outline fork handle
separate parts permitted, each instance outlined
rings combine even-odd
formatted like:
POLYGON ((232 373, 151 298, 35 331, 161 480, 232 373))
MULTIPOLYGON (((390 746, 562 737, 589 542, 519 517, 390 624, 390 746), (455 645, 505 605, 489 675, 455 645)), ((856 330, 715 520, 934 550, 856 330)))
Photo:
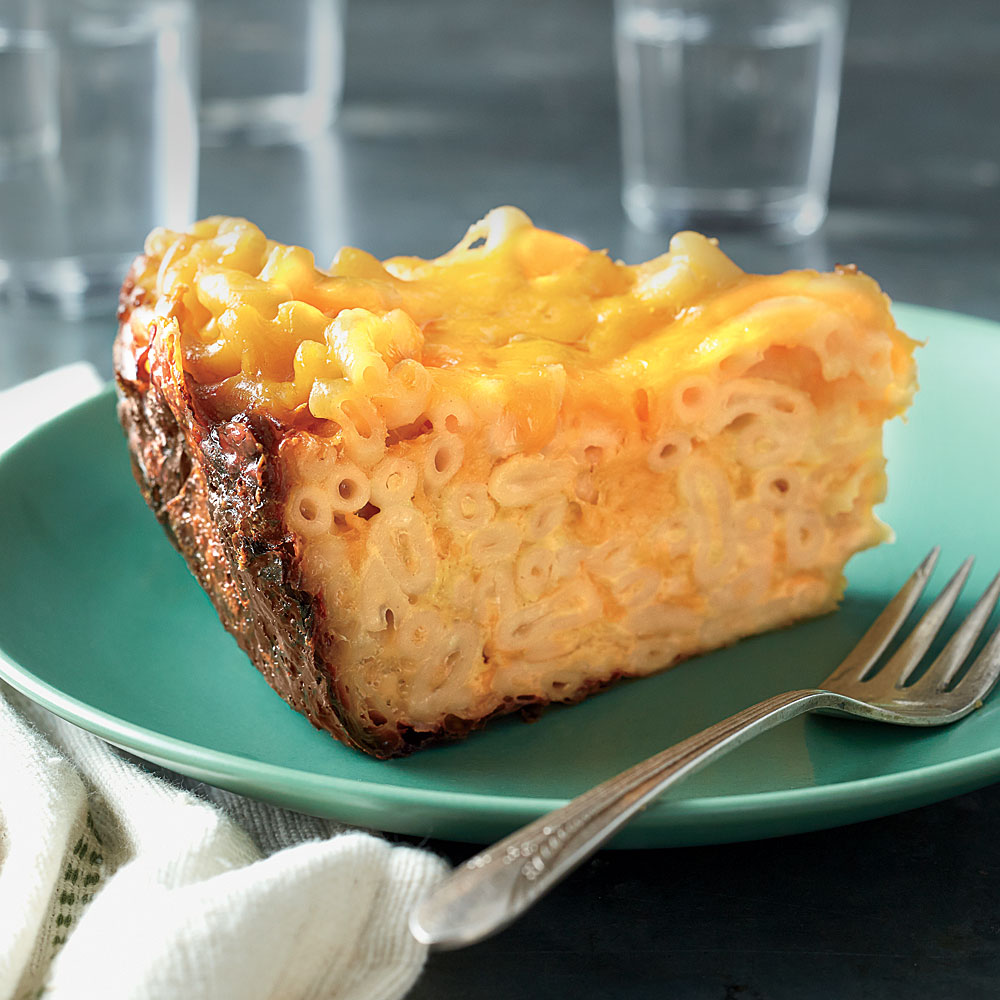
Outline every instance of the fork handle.
POLYGON ((705 729, 617 775, 521 829, 465 862, 431 893, 410 915, 410 930, 419 941, 440 948, 456 948, 471 944, 506 926, 592 854, 653 799, 716 758, 786 720, 816 709, 842 707, 847 699, 825 690, 798 690, 771 697, 705 729))

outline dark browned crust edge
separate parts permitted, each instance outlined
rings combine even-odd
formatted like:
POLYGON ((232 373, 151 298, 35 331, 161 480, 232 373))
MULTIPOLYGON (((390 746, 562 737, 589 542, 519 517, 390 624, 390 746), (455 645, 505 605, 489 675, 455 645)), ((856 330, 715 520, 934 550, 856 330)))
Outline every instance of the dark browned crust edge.
MULTIPOLYGON (((321 600, 302 590, 293 538, 282 520, 284 490, 276 455, 284 430, 269 420, 248 412, 223 421, 213 419, 198 402, 161 331, 148 329, 149 344, 136 343, 130 322, 133 311, 145 303, 148 293, 135 282, 145 263, 139 257, 122 287, 114 352, 118 418, 125 432, 135 478, 150 508, 212 602, 222 622, 274 690, 317 728, 328 732, 341 742, 382 759, 404 756, 428 746, 462 739, 495 717, 520 711, 526 718, 535 718, 551 701, 543 697, 508 703, 480 718, 444 717, 433 729, 397 723, 365 727, 336 678, 336 664, 325 657, 318 623, 324 619, 321 600)), ((591 682, 561 701, 574 702, 614 682, 591 682)))
POLYGON ((336 706, 330 677, 317 658, 314 599, 295 585, 294 550, 281 520, 277 499, 282 491, 273 457, 281 434, 276 427, 244 415, 220 423, 209 420, 185 385, 173 378, 168 349, 151 329, 151 345, 135 345, 129 323, 132 311, 143 301, 130 276, 123 289, 114 354, 119 420, 126 434, 135 479, 151 509, 211 600, 221 620, 273 688, 295 709, 342 741, 372 751, 348 726, 336 706))

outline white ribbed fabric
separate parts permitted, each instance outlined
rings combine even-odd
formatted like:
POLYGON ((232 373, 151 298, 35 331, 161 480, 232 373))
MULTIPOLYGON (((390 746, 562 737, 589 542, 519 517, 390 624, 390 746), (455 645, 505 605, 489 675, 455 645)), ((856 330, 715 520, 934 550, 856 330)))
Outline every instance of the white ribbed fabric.
MULTIPOLYGON (((196 794, 134 762, 95 737, 55 717, 0 682, 0 1000, 27 1000, 43 994, 46 1000, 272 1000, 387 1000, 404 996, 419 975, 427 953, 408 933, 406 918, 415 901, 445 874, 445 862, 430 853, 199 785, 196 794)), ((15 416, 3 404, 12 397, 0 393, 0 425, 13 418, 26 431, 22 394, 15 416)), ((65 401, 66 371, 53 377, 65 401)), ((45 378, 32 385, 31 398, 46 388, 45 378)), ((92 370, 76 369, 84 377, 98 383, 92 370)))

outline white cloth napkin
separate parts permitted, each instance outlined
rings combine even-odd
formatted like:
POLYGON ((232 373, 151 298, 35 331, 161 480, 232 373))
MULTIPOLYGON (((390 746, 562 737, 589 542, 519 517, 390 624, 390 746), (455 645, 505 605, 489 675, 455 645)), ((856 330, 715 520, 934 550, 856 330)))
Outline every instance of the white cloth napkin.
MULTIPOLYGON (((408 933, 407 916, 415 901, 443 876, 447 865, 433 854, 203 786, 159 776, 93 736, 51 715, 0 681, 0 1000, 27 1000, 43 994, 46 1000, 266 1000, 387 1000, 404 996, 420 974, 427 952, 408 933)), ((72 366, 0 395, 0 427, 30 430, 30 404, 46 416, 92 393, 101 383, 90 366, 72 366)))

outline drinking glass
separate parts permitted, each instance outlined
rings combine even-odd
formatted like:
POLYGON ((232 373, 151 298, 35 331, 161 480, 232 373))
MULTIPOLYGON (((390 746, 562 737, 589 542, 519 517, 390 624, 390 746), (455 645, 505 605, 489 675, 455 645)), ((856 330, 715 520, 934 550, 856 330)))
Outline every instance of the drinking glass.
POLYGON ((236 141, 265 144, 295 142, 314 138, 326 130, 338 111, 343 81, 343 0, 206 0, 199 0, 201 51, 201 96, 200 115, 202 139, 206 144, 223 145, 236 141))
POLYGON ((711 231, 763 227, 793 239, 816 231, 825 217, 834 147, 846 13, 844 0, 615 0, 615 24, 623 171, 623 203, 630 220, 641 229, 658 231, 689 227, 711 231))
POLYGON ((53 301, 67 317, 111 311, 130 260, 141 250, 146 233, 159 224, 182 229, 194 219, 198 162, 193 8, 188 0, 0 0, 0 287, 6 295, 53 301))

